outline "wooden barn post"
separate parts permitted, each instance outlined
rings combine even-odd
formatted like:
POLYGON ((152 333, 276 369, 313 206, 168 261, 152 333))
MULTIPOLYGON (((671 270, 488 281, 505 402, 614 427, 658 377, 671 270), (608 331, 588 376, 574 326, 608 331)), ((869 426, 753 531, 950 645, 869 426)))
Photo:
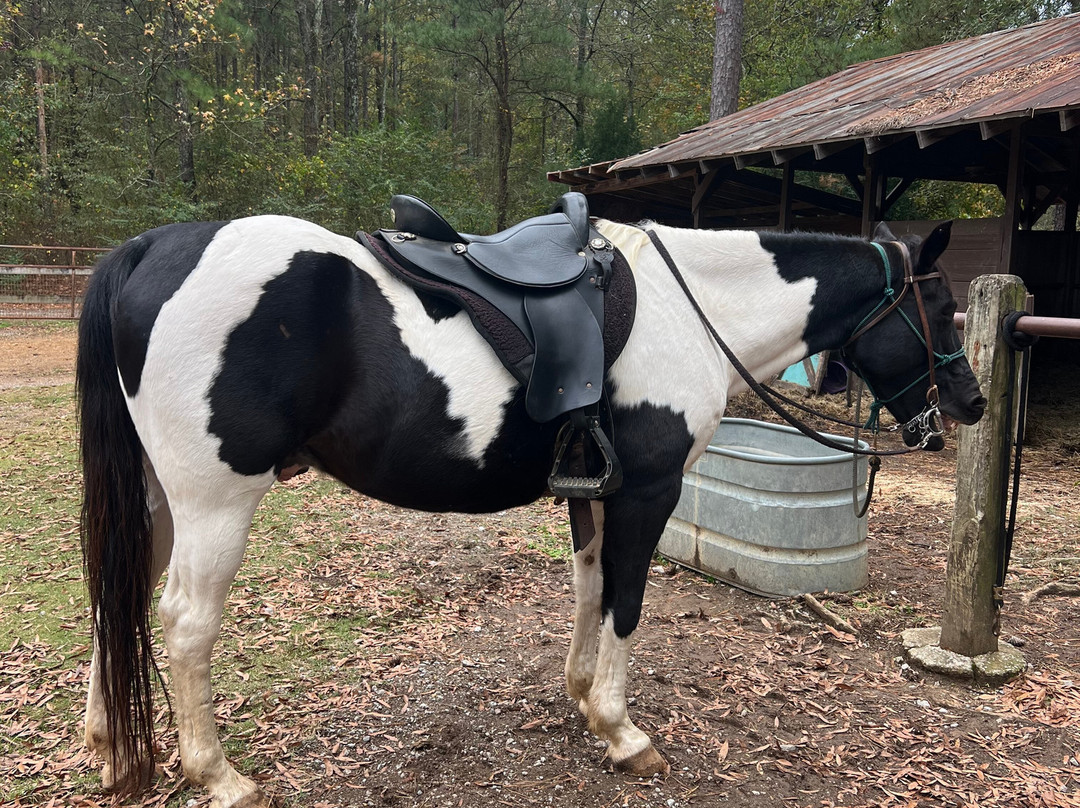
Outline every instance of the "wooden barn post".
POLYGON ((999 650, 995 627, 996 609, 993 598, 1000 533, 1004 476, 1008 473, 1001 460, 1007 417, 1009 374, 1008 361, 1010 349, 1000 335, 1000 323, 1007 314, 1024 309, 1027 292, 1020 278, 1013 275, 982 275, 971 282, 964 334, 965 352, 988 402, 984 417, 974 426, 961 426, 958 431, 956 499, 948 559, 940 648, 971 658, 999 650))

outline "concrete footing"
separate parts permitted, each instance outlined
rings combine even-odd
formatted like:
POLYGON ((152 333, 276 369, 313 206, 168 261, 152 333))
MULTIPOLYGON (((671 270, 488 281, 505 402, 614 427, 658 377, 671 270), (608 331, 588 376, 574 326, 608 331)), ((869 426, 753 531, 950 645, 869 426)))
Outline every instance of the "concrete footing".
POLYGON ((995 687, 1008 682, 1025 671, 1026 662, 1019 649, 999 639, 997 651, 973 657, 964 656, 941 648, 939 644, 941 631, 940 627, 907 629, 901 635, 905 657, 911 665, 935 673, 958 678, 971 679, 980 685, 995 687))

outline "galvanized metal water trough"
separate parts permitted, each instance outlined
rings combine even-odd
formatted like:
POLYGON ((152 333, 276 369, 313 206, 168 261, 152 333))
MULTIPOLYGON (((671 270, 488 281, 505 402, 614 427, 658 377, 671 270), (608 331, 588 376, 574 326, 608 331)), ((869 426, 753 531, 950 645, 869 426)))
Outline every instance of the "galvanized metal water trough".
MULTIPOLYGON (((855 489, 860 507, 866 496, 867 458, 838 452, 816 443, 793 428, 747 419, 723 419, 707 450, 684 476, 681 497, 657 548, 667 558, 753 592, 773 596, 790 596, 811 592, 856 590, 867 584, 866 516, 856 518, 853 503, 852 462, 856 463, 855 489)), ((850 444, 852 439, 830 435, 833 440, 850 444)))

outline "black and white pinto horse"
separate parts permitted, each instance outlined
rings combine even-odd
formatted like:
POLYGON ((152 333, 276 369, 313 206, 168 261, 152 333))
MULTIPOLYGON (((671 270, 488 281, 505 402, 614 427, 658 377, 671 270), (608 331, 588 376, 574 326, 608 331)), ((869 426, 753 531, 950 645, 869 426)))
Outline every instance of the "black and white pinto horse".
MULTIPOLYGON (((364 494, 404 507, 432 511, 495 512, 544 497, 558 424, 536 424, 525 414, 524 391, 463 313, 435 317, 415 291, 393 277, 360 243, 296 218, 260 216, 228 222, 167 225, 130 240, 103 260, 90 285, 81 321, 78 366, 85 490, 81 534, 94 618, 94 651, 85 721, 86 745, 104 758, 104 787, 128 792, 147 786, 153 771, 150 606, 154 585, 169 570, 158 612, 166 637, 183 772, 208 790, 218 808, 265 805, 260 789, 226 761, 214 722, 210 666, 227 592, 242 560, 254 510, 275 481, 306 465, 320 469, 364 494)), ((565 672, 567 690, 619 769, 643 777, 668 770, 664 759, 626 713, 626 672, 652 554, 679 496, 682 473, 705 449, 731 396, 747 387, 716 346, 643 228, 600 220, 594 226, 627 258, 637 285, 637 315, 624 350, 607 374, 610 412, 625 479, 620 490, 591 505, 597 533, 574 557, 575 617, 565 672)), ((764 379, 813 352, 841 347, 881 302, 886 285, 901 289, 902 244, 891 240, 882 245, 889 261, 867 240, 825 235, 686 230, 652 225, 709 319, 755 378, 764 379)), ((918 330, 895 311, 846 348, 846 355, 899 422, 908 422, 925 408, 927 351, 918 330)), ((937 368, 941 413, 957 422, 974 423, 986 405, 966 360, 960 358, 937 368)), ((920 284, 935 352, 948 356, 960 352, 948 283, 937 277, 920 284)), ((923 242, 908 240, 916 274, 929 273, 950 239, 945 224, 923 242)), ((918 324, 913 294, 900 307, 918 324)))

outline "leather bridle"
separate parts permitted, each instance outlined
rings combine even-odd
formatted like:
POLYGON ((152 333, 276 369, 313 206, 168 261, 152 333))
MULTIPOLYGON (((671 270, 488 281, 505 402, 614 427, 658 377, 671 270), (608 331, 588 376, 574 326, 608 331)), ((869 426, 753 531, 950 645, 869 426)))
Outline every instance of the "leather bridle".
POLYGON ((883 450, 860 448, 857 439, 850 445, 841 444, 820 434, 779 406, 778 399, 804 410, 809 409, 755 380, 719 335, 694 296, 666 247, 653 229, 645 229, 646 234, 674 277, 714 341, 747 384, 775 413, 808 437, 832 449, 859 455, 882 456, 908 453, 925 447, 932 437, 943 435, 935 369, 963 356, 964 348, 950 355, 937 354, 933 349, 931 330, 919 285, 921 281, 942 277, 939 271, 915 277, 909 252, 905 244, 896 241, 904 258, 904 287, 898 296, 892 288, 892 271, 887 251, 878 242, 869 242, 882 255, 886 283, 883 300, 867 315, 844 345, 841 352, 896 309, 927 349, 928 371, 890 398, 882 401, 867 384, 874 397, 869 420, 861 428, 879 431, 877 423, 880 409, 906 392, 928 376, 927 408, 907 422, 889 429, 908 429, 921 434, 919 445, 905 449, 883 450), (916 327, 899 306, 909 288, 913 288, 922 329, 916 327))
POLYGON ((926 406, 920 413, 903 425, 894 428, 908 430, 921 435, 918 448, 924 448, 931 438, 943 434, 944 429, 939 408, 940 397, 935 370, 965 355, 963 347, 951 354, 939 354, 934 350, 932 334, 920 285, 922 281, 943 278, 940 271, 916 275, 907 245, 899 241, 888 242, 899 249, 903 262, 903 286, 898 295, 892 287, 892 271, 888 253, 881 243, 869 242, 882 256, 886 283, 883 300, 863 320, 841 348, 841 356, 854 366, 846 352, 847 348, 894 311, 898 313, 925 346, 927 353, 927 372, 888 399, 881 399, 867 381, 867 386, 874 398, 869 419, 864 427, 876 431, 880 409, 903 394, 924 379, 928 379, 926 406), (909 290, 913 290, 920 322, 918 328, 899 306, 909 290))

